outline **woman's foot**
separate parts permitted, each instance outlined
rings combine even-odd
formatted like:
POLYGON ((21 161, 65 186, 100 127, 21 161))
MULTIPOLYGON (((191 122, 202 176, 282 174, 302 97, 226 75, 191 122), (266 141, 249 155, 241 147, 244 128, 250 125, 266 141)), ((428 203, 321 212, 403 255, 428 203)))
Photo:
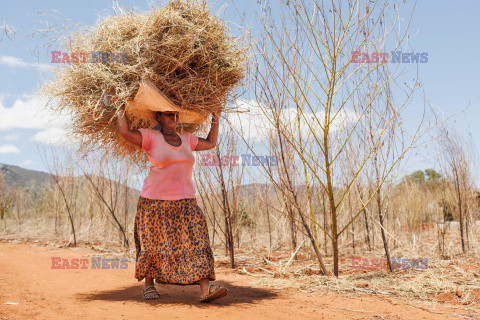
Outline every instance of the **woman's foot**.
POLYGON ((212 301, 223 297, 227 295, 228 291, 229 290, 224 287, 212 285, 208 285, 208 291, 206 294, 202 294, 201 298, 199 298, 199 301, 203 303, 212 301))
POLYGON ((161 297, 160 296, 156 289, 154 285, 150 285, 145 287, 142 292, 143 294, 144 299, 149 300, 157 299, 161 297))
POLYGON ((145 276, 145 286, 142 292, 143 294, 144 299, 149 300, 161 298, 155 287, 153 278, 147 276, 146 278, 145 276))

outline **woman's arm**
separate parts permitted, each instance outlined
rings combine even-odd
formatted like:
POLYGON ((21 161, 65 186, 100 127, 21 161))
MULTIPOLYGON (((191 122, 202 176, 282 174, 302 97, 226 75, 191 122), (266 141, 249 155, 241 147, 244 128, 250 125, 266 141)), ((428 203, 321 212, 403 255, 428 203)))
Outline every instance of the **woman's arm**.
POLYGON ((120 135, 126 140, 140 147, 142 146, 142 135, 139 130, 131 130, 129 127, 125 114, 125 108, 126 107, 122 106, 119 108, 117 120, 117 129, 120 135))
POLYGON ((214 148, 216 146, 217 142, 219 126, 219 122, 220 112, 216 113, 214 113, 212 117, 212 122, 210 131, 206 139, 200 138, 199 137, 197 145, 194 151, 198 151, 207 150, 214 148))
MULTIPOLYGON (((126 140, 140 147, 142 146, 142 136, 139 130, 130 130, 125 114, 125 108, 123 104, 119 109, 117 115, 117 130, 122 137, 126 140)), ((104 92, 103 97, 103 101, 105 105, 111 106, 113 102, 114 98, 115 89, 111 87, 106 91, 104 92)))

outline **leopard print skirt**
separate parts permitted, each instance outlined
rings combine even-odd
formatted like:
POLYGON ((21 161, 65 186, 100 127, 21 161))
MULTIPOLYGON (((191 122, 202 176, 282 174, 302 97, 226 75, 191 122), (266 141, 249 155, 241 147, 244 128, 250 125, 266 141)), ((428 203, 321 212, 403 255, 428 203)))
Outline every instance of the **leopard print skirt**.
POLYGON ((136 260, 135 277, 140 281, 147 276, 152 277, 157 283, 180 284, 196 284, 200 279, 207 278, 211 280, 215 280, 213 253, 209 243, 209 236, 205 217, 195 199, 167 200, 154 200, 140 197, 138 204, 134 227, 134 234, 136 249, 136 260))

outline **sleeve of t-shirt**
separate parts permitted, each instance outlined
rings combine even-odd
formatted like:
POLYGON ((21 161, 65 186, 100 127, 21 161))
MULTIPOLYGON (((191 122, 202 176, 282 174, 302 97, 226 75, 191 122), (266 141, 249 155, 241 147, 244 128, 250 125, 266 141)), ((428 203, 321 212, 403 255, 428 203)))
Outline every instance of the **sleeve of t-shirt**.
POLYGON ((145 151, 150 151, 152 143, 152 130, 147 128, 140 128, 142 129, 138 129, 142 135, 142 142, 141 149, 145 151))
POLYGON ((190 146, 191 150, 194 151, 198 143, 198 139, 199 139, 197 136, 189 133, 187 133, 190 146))

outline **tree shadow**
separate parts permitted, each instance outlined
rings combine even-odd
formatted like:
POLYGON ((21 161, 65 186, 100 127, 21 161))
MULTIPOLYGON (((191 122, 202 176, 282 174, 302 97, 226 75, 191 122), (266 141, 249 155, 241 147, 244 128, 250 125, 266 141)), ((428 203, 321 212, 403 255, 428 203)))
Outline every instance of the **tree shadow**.
MULTIPOLYGON (((150 300, 144 300, 141 292, 143 288, 143 283, 114 290, 99 291, 91 293, 83 293, 77 294, 77 298, 84 301, 100 300, 111 301, 133 301, 153 305, 161 305, 174 304, 206 306, 206 304, 199 303, 198 300, 200 293, 200 289, 198 285, 176 285, 156 284, 156 288, 160 295, 160 299, 150 300)), ((220 285, 226 287, 229 291, 227 296, 209 303, 221 306, 228 306, 234 304, 252 303, 256 301, 267 299, 274 299, 278 295, 266 289, 256 288, 244 286, 236 286, 224 281, 215 281, 215 285, 220 285)))

